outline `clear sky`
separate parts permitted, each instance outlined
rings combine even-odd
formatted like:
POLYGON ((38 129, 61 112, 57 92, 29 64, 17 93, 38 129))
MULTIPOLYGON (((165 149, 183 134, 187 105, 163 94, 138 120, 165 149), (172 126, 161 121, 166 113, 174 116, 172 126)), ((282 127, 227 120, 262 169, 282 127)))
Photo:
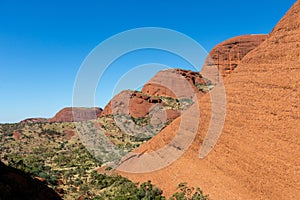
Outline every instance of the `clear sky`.
MULTIPOLYGON (((216 0, 212 1, 192 0, 183 1, 175 0, 124 0, 66 1, 32 1, 0 0, 0 89, 1 93, 0 114, 0 123, 9 122, 16 122, 29 117, 52 117, 59 109, 72 105, 72 95, 75 78, 82 62, 92 49, 102 41, 120 32, 139 27, 162 27, 176 30, 189 36, 198 42, 208 51, 217 44, 231 37, 244 34, 259 33, 269 33, 276 24, 296 0, 275 1, 271 0, 254 0, 250 1, 234 0, 216 0)), ((183 61, 178 61, 166 53, 161 56, 161 60, 157 60, 156 53, 137 53, 118 60, 116 69, 107 72, 109 77, 114 77, 122 66, 126 68, 145 63, 154 62, 162 63, 175 67, 189 68, 183 61)), ((104 107, 112 94, 110 87, 96 94, 96 106, 104 107)), ((108 78, 104 83, 112 86, 117 79, 108 78)))

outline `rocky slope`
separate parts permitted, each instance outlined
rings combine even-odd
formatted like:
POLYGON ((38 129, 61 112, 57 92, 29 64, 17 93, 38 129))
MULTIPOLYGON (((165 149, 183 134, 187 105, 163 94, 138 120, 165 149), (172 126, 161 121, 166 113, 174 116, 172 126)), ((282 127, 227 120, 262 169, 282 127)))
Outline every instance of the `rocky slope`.
POLYGON ((205 63, 204 68, 210 66, 215 65, 220 68, 219 69, 222 76, 224 77, 231 73, 240 63, 243 58, 251 51, 257 47, 264 41, 268 38, 268 35, 264 34, 254 34, 252 35, 248 35, 238 36, 227 40, 219 44, 211 50, 207 59, 205 63))
POLYGON ((102 110, 101 108, 75 108, 68 107, 61 110, 52 118, 47 121, 50 122, 72 122, 77 121, 75 122, 82 121, 83 121, 95 119, 101 114, 102 110))
MULTIPOLYGON (((192 100, 194 94, 203 94, 208 92, 213 87, 212 83, 208 80, 202 77, 200 73, 188 70, 176 69, 169 69, 160 71, 151 79, 144 85, 141 92, 135 91, 126 90, 121 92, 115 96, 113 98, 105 107, 101 115, 102 116, 116 114, 121 114, 131 116, 135 118, 145 117, 147 115, 156 107, 166 107, 165 112, 166 110, 167 120, 174 119, 180 115, 180 108, 175 106, 175 107, 170 105, 170 102, 164 100, 175 101, 180 102, 181 99, 192 100)), ((185 107, 185 105, 181 105, 181 109, 185 107)))
POLYGON ((48 119, 46 118, 29 118, 25 119, 19 122, 22 123, 32 123, 43 122, 47 122, 48 119))
MULTIPOLYGON (((210 96, 206 95, 198 100, 201 111, 200 126, 194 141, 188 150, 176 161, 167 167, 157 171, 141 174, 119 172, 135 181, 151 180, 158 185, 169 195, 176 189, 176 183, 185 181, 194 186, 200 185, 213 199, 300 199, 300 160, 299 156, 300 148, 299 126, 300 118, 299 104, 300 94, 300 1, 297 2, 278 24, 271 33, 268 39, 244 57, 238 67, 225 81, 227 99, 225 124, 221 136, 212 152, 205 158, 199 160, 199 150, 206 134, 211 120, 210 96)), ((151 140, 140 147, 140 152, 149 152, 162 147, 171 141, 179 128, 181 118, 180 116, 151 140)), ((158 155, 163 158, 171 155, 158 155)))
POLYGON ((55 122, 76 122, 90 120, 95 119, 101 115, 102 109, 97 107, 93 108, 85 108, 77 107, 79 108, 73 107, 67 107, 60 110, 60 111, 55 114, 55 116, 49 119, 50 118, 30 118, 20 121, 20 123, 36 123, 55 122))
POLYGON ((151 113, 156 108, 165 108, 166 116, 166 121, 177 118, 180 114, 182 109, 190 105, 182 105, 175 99, 169 98, 169 99, 161 97, 151 96, 135 91, 125 90, 116 95, 105 107, 102 113, 101 112, 101 117, 105 117, 107 115, 117 115, 115 114, 122 115, 131 116, 134 118, 140 118, 145 117, 151 113))
POLYGON ((157 96, 164 96, 171 97, 176 99, 183 98, 190 98, 191 95, 187 87, 191 87, 194 91, 196 93, 202 92, 203 93, 207 92, 208 88, 204 86, 209 86, 210 82, 204 78, 203 78, 201 74, 193 71, 180 69, 170 69, 164 70, 159 72, 144 85, 142 89, 142 92, 148 95, 157 96), (185 80, 186 83, 182 83, 181 79, 185 80))
POLYGON ((150 98, 150 96, 138 92, 127 90, 121 92, 115 96, 113 98, 105 107, 101 115, 102 116, 116 114, 130 115, 136 118, 146 116, 149 112, 151 107, 152 107, 156 104, 157 104, 161 103, 161 99, 157 98, 150 98))

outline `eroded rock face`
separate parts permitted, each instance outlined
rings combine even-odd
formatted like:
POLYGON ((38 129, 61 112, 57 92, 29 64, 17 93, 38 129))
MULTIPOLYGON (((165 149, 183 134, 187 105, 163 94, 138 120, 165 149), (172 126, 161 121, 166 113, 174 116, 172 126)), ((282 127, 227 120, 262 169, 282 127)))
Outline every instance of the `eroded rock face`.
MULTIPOLYGON (((129 91, 130 90, 123 91, 114 97, 108 104, 104 109, 101 115, 102 116, 110 114, 120 114, 129 115, 135 118, 144 117, 149 114, 151 110, 156 106, 165 106, 162 101, 161 97, 169 97, 173 99, 188 99, 192 100, 194 98, 199 94, 203 94, 207 92, 203 86, 210 85, 210 81, 209 81, 202 77, 200 73, 188 70, 176 69, 169 69, 167 70, 159 71, 149 82, 144 85, 141 92, 129 91)), ((182 113, 178 110, 170 109, 166 109, 166 120, 178 118, 177 117, 182 113)))
POLYGON ((20 121, 20 123, 35 123, 54 122, 74 122, 90 120, 95 119, 101 114, 102 110, 102 109, 97 107, 93 108, 67 107, 68 108, 64 108, 57 113, 54 117, 49 119, 45 118, 30 118, 20 121))
MULTIPOLYGON (((134 117, 135 118, 145 117, 147 115, 151 112, 151 110, 160 106, 164 106, 164 103, 163 103, 161 98, 154 96, 149 96, 140 92, 135 91, 125 90, 115 96, 107 105, 104 109, 101 115, 101 116, 110 115, 121 114, 134 117)), ((174 119, 181 115, 181 111, 179 110, 175 110, 169 109, 164 111, 166 112, 165 116, 167 121, 170 119, 174 119)))
POLYGON ((197 93, 201 92, 197 88, 198 85, 205 85, 207 82, 199 73, 188 70, 176 69, 170 69, 164 70, 159 72, 151 79, 146 83, 142 89, 142 92, 149 95, 158 96, 162 96, 171 97, 176 99, 183 98, 191 98, 192 93, 197 93))
POLYGON ((13 134, 13 136, 16 141, 20 140, 20 131, 14 131, 13 134))
MULTIPOLYGON (((226 119, 222 134, 213 150, 205 159, 199 159, 199 150, 202 146, 203 139, 207 134, 208 127, 211 122, 211 108, 209 94, 199 99, 201 114, 199 122, 201 127, 198 131, 194 142, 182 156, 168 167, 150 173, 138 174, 122 173, 137 183, 149 180, 161 187, 167 196, 175 191, 178 183, 185 182, 193 186, 199 186, 213 199, 300 199, 300 191, 299 182, 300 178, 299 167, 300 159, 299 155, 300 149, 299 124, 300 108, 299 110, 300 89, 300 1, 298 0, 292 8, 273 30, 267 40, 247 54, 234 72, 224 80, 226 91, 226 119)), ((139 147, 148 151, 162 148, 172 140, 180 124, 180 118, 178 118, 149 141, 139 147)), ((170 155, 160 155, 164 157, 170 155)))
POLYGON ((256 34, 252 35, 245 35, 232 38, 225 41, 219 44, 212 49, 207 59, 203 68, 205 68, 211 66, 216 66, 219 70, 221 75, 224 77, 231 73, 240 63, 243 58, 251 51, 257 47, 268 38, 268 35, 264 34, 256 34))
POLYGON ((74 136, 77 134, 72 130, 65 130, 64 132, 66 136, 66 139, 69 140, 74 136))
POLYGON ((45 185, 44 183, 37 179, 34 179, 27 175, 23 172, 17 169, 7 166, 0 161, 0 199, 7 200, 21 199, 26 200, 59 200, 61 199, 57 193, 53 190, 45 185))
POLYGON ((80 108, 72 107, 74 108, 69 107, 67 108, 65 108, 60 111, 52 118, 47 121, 50 122, 75 122, 89 120, 95 119, 101 114, 102 110, 101 108, 80 108))
POLYGON ((143 117, 149 114, 151 107, 152 107, 158 103, 161 103, 161 99, 157 98, 153 98, 147 95, 143 94, 142 93, 128 90, 125 90, 115 96, 108 104, 104 109, 101 115, 104 116, 104 115, 113 114, 118 114, 129 115, 135 118, 143 117))
POLYGON ((20 121, 20 123, 34 123, 43 122, 47 122, 48 119, 46 118, 30 118, 20 121))

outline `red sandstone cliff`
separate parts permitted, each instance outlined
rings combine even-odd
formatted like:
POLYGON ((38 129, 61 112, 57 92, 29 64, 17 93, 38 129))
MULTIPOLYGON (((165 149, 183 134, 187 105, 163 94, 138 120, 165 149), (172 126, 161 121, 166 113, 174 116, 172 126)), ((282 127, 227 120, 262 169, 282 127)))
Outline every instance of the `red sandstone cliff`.
POLYGON ((160 71, 143 86, 142 91, 144 93, 149 95, 158 96, 164 96, 171 97, 176 99, 183 98, 190 98, 191 95, 189 90, 187 88, 188 86, 192 88, 193 89, 195 93, 199 93, 199 89, 197 89, 196 85, 203 85, 208 84, 204 78, 199 73, 188 70, 178 69, 170 69, 166 70, 160 71), (183 84, 182 81, 179 81, 180 78, 186 80, 186 84, 183 84))
POLYGON ((67 122, 82 121, 95 119, 101 114, 102 110, 101 108, 74 108, 68 107, 70 108, 65 108, 61 110, 52 118, 47 121, 50 122, 67 122))
POLYGON ((223 77, 228 75, 229 74, 240 64, 242 59, 251 51, 257 47, 268 38, 268 35, 262 34, 255 34, 251 35, 248 35, 238 36, 227 40, 219 44, 213 48, 209 54, 209 56, 206 61, 204 67, 212 66, 214 65, 219 68, 220 73, 223 77))
MULTIPOLYGON (((221 136, 212 152, 203 159, 199 159, 199 150, 206 134, 211 121, 210 96, 206 95, 199 99, 201 114, 199 130, 194 141, 188 150, 176 161, 167 167, 157 171, 141 174, 119 172, 134 181, 142 182, 149 179, 163 189, 167 196, 174 192, 178 183, 185 182, 193 186, 199 186, 214 199, 300 199, 300 159, 299 155, 300 149, 300 138, 299 133, 300 111, 299 107, 300 93, 300 1, 297 2, 278 24, 271 33, 268 39, 250 52, 242 59, 238 67, 224 82, 227 99, 225 124, 221 136)), ((144 153, 139 157, 142 158, 148 152, 161 148, 172 140, 180 125, 181 117, 179 117, 152 139, 140 147, 139 151, 144 153)), ((164 159, 171 155, 158 155, 164 159)), ((189 110, 185 113, 193 111, 189 110)))

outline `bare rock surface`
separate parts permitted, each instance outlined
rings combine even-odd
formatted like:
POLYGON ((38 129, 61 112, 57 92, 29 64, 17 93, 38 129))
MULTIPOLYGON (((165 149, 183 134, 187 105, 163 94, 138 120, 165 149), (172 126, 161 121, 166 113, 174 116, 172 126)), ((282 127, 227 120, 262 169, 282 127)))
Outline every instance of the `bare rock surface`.
MULTIPOLYGON (((199 186, 213 199, 300 199, 300 138, 299 134, 300 114, 299 104, 300 96, 300 1, 297 1, 294 5, 276 26, 265 41, 256 48, 250 51, 241 61, 237 68, 223 81, 226 88, 226 118, 224 128, 216 146, 207 157, 199 160, 199 152, 211 121, 211 100, 210 95, 206 95, 199 99, 201 114, 196 138, 188 150, 177 160, 165 168, 156 171, 145 173, 132 173, 118 172, 134 181, 141 182, 150 179, 155 184, 161 187, 167 196, 174 192, 178 183, 185 182, 193 186, 199 186)), ((179 129, 181 117, 179 117, 154 137, 139 148, 137 152, 145 154, 162 148, 171 142, 179 129)), ((131 165, 135 168, 135 163, 131 161, 131 165)), ((164 158, 170 155, 159 155, 164 158)))

